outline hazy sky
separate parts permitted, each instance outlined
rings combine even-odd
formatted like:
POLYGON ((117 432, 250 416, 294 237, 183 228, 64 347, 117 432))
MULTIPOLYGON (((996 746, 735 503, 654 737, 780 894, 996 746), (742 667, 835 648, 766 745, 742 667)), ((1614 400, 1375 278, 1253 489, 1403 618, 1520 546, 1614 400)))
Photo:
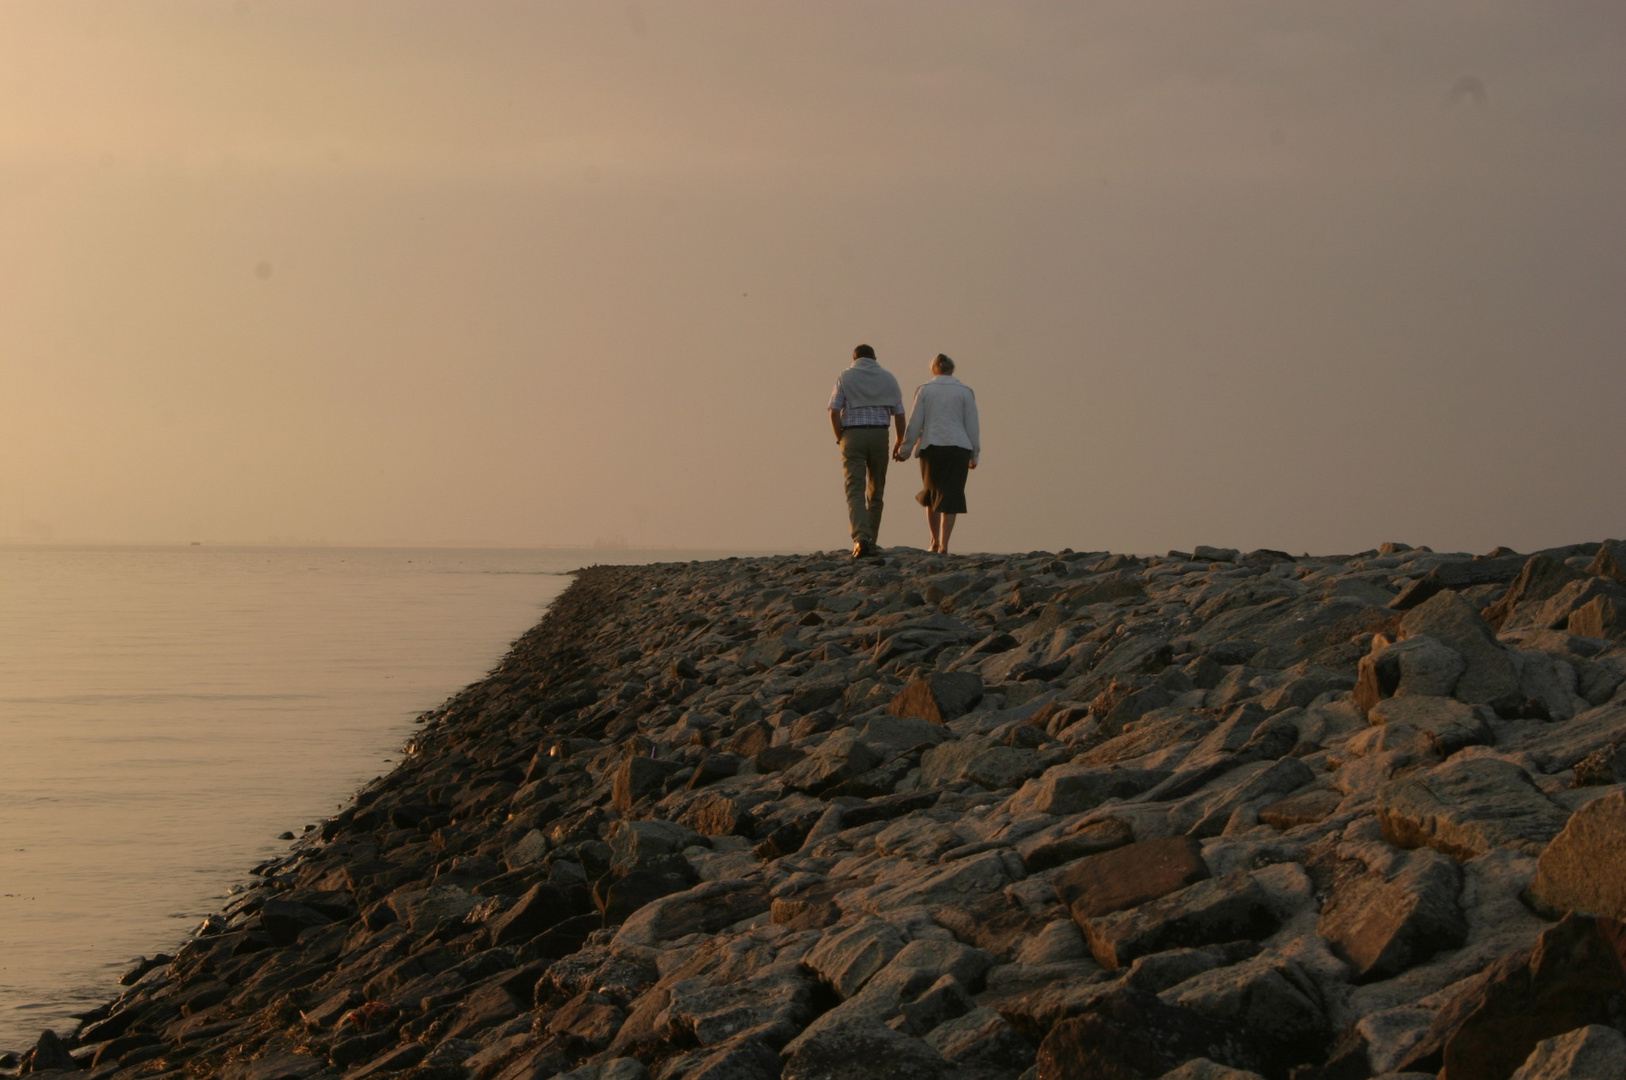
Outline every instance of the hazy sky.
MULTIPOLYGON (((410 543, 830 548, 847 542, 838 462, 824 411, 832 380, 861 340, 912 389, 937 351, 953 355, 981 403, 985 449, 955 541, 960 548, 1162 550, 1201 543, 1344 552, 1395 539, 1453 549, 1521 548, 1625 534, 1626 352, 1626 6, 1615 2, 777 3, 188 2, 9 0, 0 6, 0 535, 138 542, 309 540, 410 543)), ((884 543, 926 543, 914 463, 893 468, 884 543)))

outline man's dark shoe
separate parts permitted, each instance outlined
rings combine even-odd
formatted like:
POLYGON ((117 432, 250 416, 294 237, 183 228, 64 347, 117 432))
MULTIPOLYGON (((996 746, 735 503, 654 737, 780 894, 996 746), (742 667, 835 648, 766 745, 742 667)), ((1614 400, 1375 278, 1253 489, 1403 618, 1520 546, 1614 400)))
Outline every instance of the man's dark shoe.
POLYGON ((852 552, 852 559, 882 558, 882 552, 877 546, 867 541, 861 540, 855 542, 852 552))

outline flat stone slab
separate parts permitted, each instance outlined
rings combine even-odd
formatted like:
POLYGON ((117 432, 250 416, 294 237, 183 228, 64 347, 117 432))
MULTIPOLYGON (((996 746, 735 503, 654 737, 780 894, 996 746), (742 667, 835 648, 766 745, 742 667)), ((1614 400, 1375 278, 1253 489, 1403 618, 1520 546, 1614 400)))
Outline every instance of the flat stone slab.
POLYGON ((1129 844, 1083 858, 1054 876, 1051 883, 1076 920, 1080 922, 1151 901, 1209 877, 1209 868, 1202 858, 1200 841, 1185 835, 1129 844))
POLYGON ((1223 878, 1205 880, 1132 909, 1079 921, 1095 961, 1110 970, 1121 970, 1138 957, 1174 948, 1203 946, 1242 940, 1259 940, 1275 930, 1280 920, 1265 889, 1245 871, 1238 871, 1223 878))
POLYGON ((1368 719, 1371 724, 1393 726, 1405 725, 1417 731, 1434 751, 1445 757, 1468 745, 1486 745, 1494 743, 1495 737, 1492 729, 1473 707, 1449 697, 1430 695, 1407 695, 1383 699, 1369 710, 1368 719))
POLYGON ((1376 809, 1385 840, 1401 848, 1429 846, 1459 859, 1470 859, 1499 847, 1509 847, 1535 856, 1562 830, 1569 814, 1543 794, 1522 767, 1498 759, 1481 758, 1452 762, 1390 782, 1379 793, 1376 809))

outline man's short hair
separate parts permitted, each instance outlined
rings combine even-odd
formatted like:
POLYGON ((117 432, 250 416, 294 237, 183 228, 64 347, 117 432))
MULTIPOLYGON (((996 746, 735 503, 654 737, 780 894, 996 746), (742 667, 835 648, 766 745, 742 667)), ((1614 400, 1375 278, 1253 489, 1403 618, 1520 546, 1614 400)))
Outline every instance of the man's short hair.
POLYGON ((861 344, 854 349, 854 359, 863 358, 875 359, 875 352, 873 348, 866 344, 861 344))
POLYGON ((933 367, 945 374, 952 374, 955 369, 955 362, 945 354, 938 354, 933 363, 933 367))

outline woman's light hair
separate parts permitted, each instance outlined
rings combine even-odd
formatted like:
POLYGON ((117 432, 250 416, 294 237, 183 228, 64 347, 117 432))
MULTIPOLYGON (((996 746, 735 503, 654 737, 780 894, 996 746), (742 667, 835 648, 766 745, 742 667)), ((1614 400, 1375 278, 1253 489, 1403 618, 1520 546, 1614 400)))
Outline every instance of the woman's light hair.
POLYGON ((939 354, 937 355, 932 364, 933 368, 943 374, 952 374, 955 369, 955 362, 945 354, 939 354))

